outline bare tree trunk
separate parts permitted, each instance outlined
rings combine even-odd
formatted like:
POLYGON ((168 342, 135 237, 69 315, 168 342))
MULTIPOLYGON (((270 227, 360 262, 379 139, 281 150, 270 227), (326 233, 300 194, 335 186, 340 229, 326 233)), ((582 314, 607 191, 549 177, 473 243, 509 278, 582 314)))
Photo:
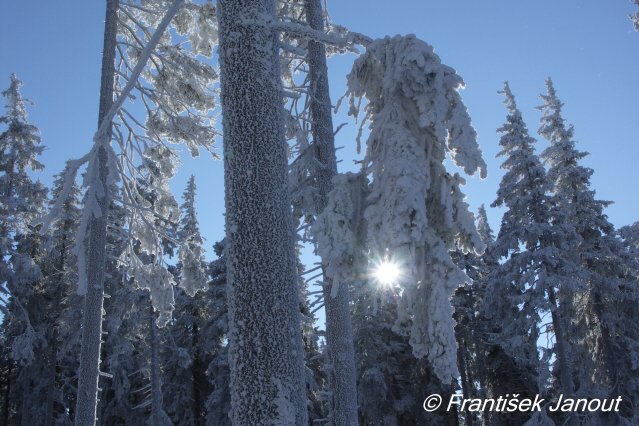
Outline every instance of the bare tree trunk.
MULTIPOLYGON (((330 408, 332 425, 358 425, 356 375, 352 323, 350 310, 348 285, 344 283, 338 287, 337 295, 331 296, 331 280, 325 274, 323 290, 326 320, 326 341, 331 368, 329 379, 331 393, 330 408)), ((310 108, 312 119, 313 148, 317 166, 315 175, 319 193, 318 212, 322 212, 326 207, 329 193, 333 188, 332 179, 337 173, 331 105, 329 90, 325 46, 321 43, 310 40, 308 46, 308 57, 310 80, 310 108)), ((305 0, 307 23, 315 30, 324 31, 324 20, 320 0, 305 0)))
MULTIPOLYGON (((107 182, 107 152, 103 146, 98 150, 98 165, 99 181, 103 191, 96 191, 101 216, 90 219, 89 229, 87 287, 83 320, 83 325, 75 424, 77 426, 93 426, 96 422, 100 357, 104 282, 106 258, 106 235, 109 198, 107 182)), ((113 103, 114 65, 116 44, 118 0, 107 0, 102 65, 98 125, 98 129, 113 103)), ((103 137, 111 139, 111 125, 103 137)))
POLYGON ((307 412, 296 265, 295 239, 287 177, 287 148, 284 135, 281 77, 279 66, 278 36, 269 24, 276 18, 274 0, 218 0, 218 17, 220 40, 221 95, 223 111, 225 183, 229 319, 229 348, 231 400, 231 418, 235 425, 307 425, 307 412))

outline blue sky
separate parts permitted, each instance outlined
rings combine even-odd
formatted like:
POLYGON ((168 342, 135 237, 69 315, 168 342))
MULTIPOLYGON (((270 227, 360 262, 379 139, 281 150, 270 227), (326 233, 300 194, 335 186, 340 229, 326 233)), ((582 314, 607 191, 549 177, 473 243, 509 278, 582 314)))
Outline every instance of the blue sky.
MULTIPOLYGON (((630 0, 546 0, 530 1, 494 0, 480 1, 462 0, 397 0, 393 2, 374 0, 329 1, 329 11, 333 21, 373 37, 412 33, 434 46, 443 62, 456 69, 468 85, 462 94, 479 135, 479 142, 489 167, 487 179, 470 178, 465 191, 472 208, 492 202, 501 176, 500 159, 496 159, 498 136, 495 131, 504 121, 505 109, 498 91, 508 79, 531 132, 535 137, 540 115, 534 108, 540 103, 538 96, 544 89, 544 78, 552 76, 560 98, 565 102, 565 118, 575 126, 579 149, 591 152, 583 162, 596 171, 591 181, 599 198, 616 202, 606 212, 617 227, 639 220, 639 205, 635 188, 639 137, 634 129, 639 120, 639 33, 634 31, 628 17, 636 8, 630 0)), ((0 2, 0 87, 4 90, 9 84, 9 74, 15 71, 24 82, 23 94, 37 104, 29 110, 31 122, 40 128, 46 151, 42 159, 47 169, 39 176, 49 185, 52 175, 62 170, 65 159, 80 157, 88 151, 96 126, 104 9, 104 2, 67 0, 61 2, 20 0, 0 2)), ((223 165, 204 154, 196 160, 185 158, 181 171, 171 184, 177 196, 181 195, 189 175, 194 172, 199 188, 198 201, 200 222, 208 247, 223 236, 223 165)), ((355 123, 342 115, 334 121, 351 123, 338 135, 337 143, 345 148, 339 151, 341 171, 353 170, 355 123)), ((332 97, 335 101, 344 92, 345 78, 355 56, 347 55, 329 60, 332 97)), ((496 231, 501 215, 499 211, 488 209, 490 220, 496 231)), ((539 140, 538 151, 547 145, 539 140)))

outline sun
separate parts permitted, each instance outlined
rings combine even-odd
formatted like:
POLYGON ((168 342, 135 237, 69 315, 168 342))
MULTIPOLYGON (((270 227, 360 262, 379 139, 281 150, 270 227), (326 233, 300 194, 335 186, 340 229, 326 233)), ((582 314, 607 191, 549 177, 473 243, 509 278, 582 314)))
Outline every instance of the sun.
POLYGON ((401 270, 398 264, 392 261, 388 260, 384 260, 375 267, 373 271, 373 277, 381 284, 385 286, 389 286, 397 283, 401 276, 401 270))

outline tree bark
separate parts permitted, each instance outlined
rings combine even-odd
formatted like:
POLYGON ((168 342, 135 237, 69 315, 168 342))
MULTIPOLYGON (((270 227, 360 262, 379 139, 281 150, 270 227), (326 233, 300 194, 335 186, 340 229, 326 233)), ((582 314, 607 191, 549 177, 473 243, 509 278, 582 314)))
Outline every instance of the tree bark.
POLYGON ((57 348, 58 332, 57 325, 52 325, 52 329, 50 332, 48 360, 49 364, 49 382, 47 387, 45 415, 45 426, 53 426, 54 404, 54 395, 56 387, 55 385, 57 362, 57 348))
POLYGON ((548 288, 548 295, 551 306, 551 314, 557 348, 557 355, 560 367, 560 376, 561 384, 565 397, 570 398, 574 395, 574 386, 572 376, 572 364, 570 360, 570 355, 568 343, 566 339, 564 324, 557 305, 555 290, 552 288, 548 288))
MULTIPOLYGON (((324 273, 323 293, 325 305, 326 325, 326 341, 331 368, 329 378, 331 394, 330 405, 331 425, 358 425, 356 374, 353 335, 348 286, 345 282, 340 285, 335 296, 331 295, 332 282, 324 273)), ((329 90, 325 46, 321 43, 311 40, 308 44, 308 56, 310 88, 310 107, 312 122, 313 147, 316 164, 315 178, 319 193, 318 214, 326 208, 329 192, 333 189, 332 179, 337 173, 331 105, 329 90)), ((320 0, 305 0, 307 23, 315 30, 324 32, 324 20, 320 0)))
POLYGON ((151 372, 151 411, 152 425, 159 426, 166 424, 165 419, 166 415, 163 412, 163 396, 161 386, 162 386, 159 354, 159 347, 155 321, 155 316, 152 304, 149 302, 149 308, 150 312, 149 319, 150 338, 151 360, 151 364, 150 368, 151 372))
POLYGON ((304 425, 308 424, 294 240, 294 233, 287 178, 287 148, 284 136, 282 93, 277 34, 269 24, 275 20, 275 0, 218 0, 218 18, 220 42, 221 96, 223 112, 226 220, 229 316, 229 348, 231 400, 231 417, 234 424, 241 425, 293 424, 304 425))
MULTIPOLYGON (((109 198, 107 182, 107 152, 102 146, 98 152, 98 165, 99 181, 103 191, 97 191, 100 216, 91 219, 89 229, 87 284, 83 321, 83 325, 75 424, 77 426, 93 426, 96 422, 100 357, 104 282, 106 258, 106 235, 109 198)), ((113 103, 114 65, 116 45, 118 0, 107 0, 102 65, 98 125, 98 129, 113 103)), ((111 125, 103 136, 111 140, 111 125)))

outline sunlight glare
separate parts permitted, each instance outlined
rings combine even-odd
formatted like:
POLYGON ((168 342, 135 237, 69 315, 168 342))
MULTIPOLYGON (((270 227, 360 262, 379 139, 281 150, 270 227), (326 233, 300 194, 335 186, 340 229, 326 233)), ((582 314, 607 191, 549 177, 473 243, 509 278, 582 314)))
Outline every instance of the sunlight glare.
POLYGON ((381 284, 387 286, 396 283, 400 277, 401 273, 399 266, 395 263, 391 261, 385 260, 378 264, 373 273, 376 280, 381 284))

